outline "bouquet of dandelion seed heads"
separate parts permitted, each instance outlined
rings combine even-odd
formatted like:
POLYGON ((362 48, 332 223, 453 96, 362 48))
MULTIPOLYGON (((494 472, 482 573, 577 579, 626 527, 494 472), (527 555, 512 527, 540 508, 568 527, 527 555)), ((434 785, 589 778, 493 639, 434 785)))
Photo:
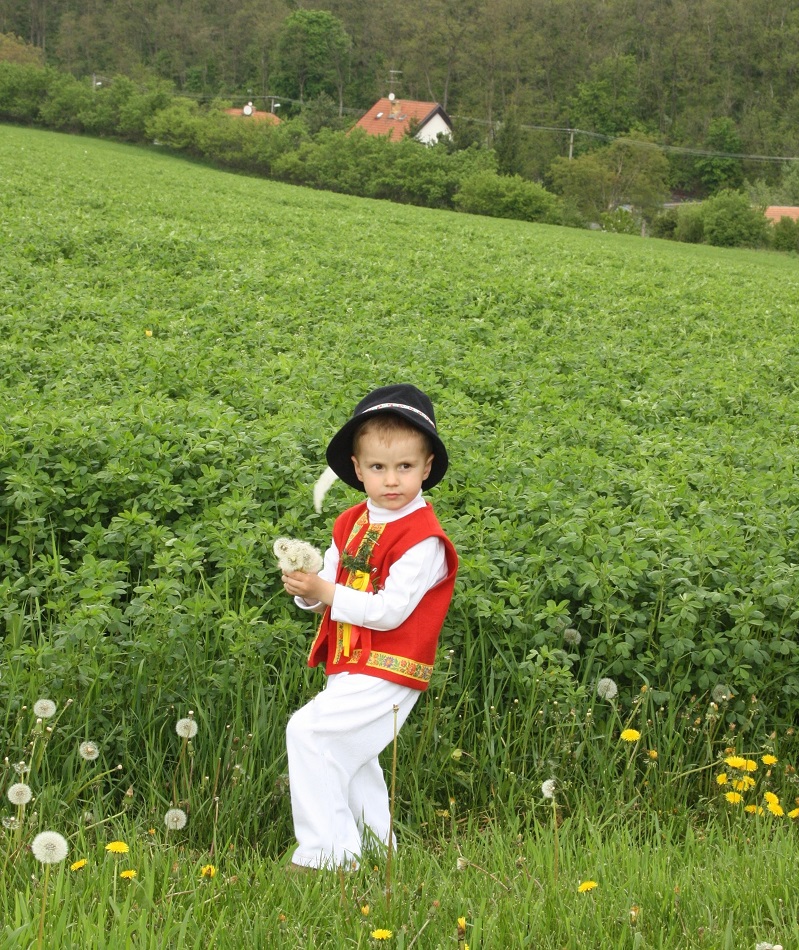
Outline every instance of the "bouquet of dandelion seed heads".
POLYGON ((319 572, 323 565, 323 556, 313 545, 300 540, 287 538, 278 538, 273 545, 273 550, 281 570, 285 573, 297 571, 314 574, 319 572))

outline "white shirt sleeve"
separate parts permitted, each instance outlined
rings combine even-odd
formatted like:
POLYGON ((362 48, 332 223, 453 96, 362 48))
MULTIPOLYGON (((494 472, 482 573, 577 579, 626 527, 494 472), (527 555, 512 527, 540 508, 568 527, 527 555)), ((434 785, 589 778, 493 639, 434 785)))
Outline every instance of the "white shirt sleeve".
MULTIPOLYGON (((337 584, 331 609, 331 620, 348 623, 379 631, 391 630, 402 624, 411 614, 426 593, 447 576, 446 551, 444 543, 439 537, 429 537, 413 546, 392 565, 382 590, 377 592, 356 590, 337 584)), ((323 571, 327 570, 327 559, 323 571)))

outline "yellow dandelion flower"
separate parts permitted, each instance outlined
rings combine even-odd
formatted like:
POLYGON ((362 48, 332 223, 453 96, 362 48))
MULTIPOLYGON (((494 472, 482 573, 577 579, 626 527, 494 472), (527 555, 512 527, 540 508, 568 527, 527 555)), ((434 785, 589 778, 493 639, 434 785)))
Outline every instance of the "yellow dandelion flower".
POLYGON ((120 872, 120 878, 126 880, 131 880, 135 878, 137 874, 136 870, 132 869, 128 869, 120 872))
POLYGON ((361 913, 364 917, 369 916, 370 912, 370 907, 367 903, 361 907, 361 913))
POLYGON ((742 801, 742 797, 740 793, 732 791, 725 793, 726 800, 731 804, 737 804, 742 801))
POLYGON ((457 935, 459 939, 464 938, 466 933, 466 918, 462 916, 457 919, 457 935))
POLYGON ((588 892, 592 890, 598 886, 597 882, 591 880, 587 880, 580 883, 577 889, 579 893, 583 893, 588 892))
POLYGON ((735 780, 732 784, 734 789, 738 791, 745 791, 755 785, 755 780, 748 776, 743 776, 740 778, 735 780))
POLYGON ((385 940, 389 939, 393 936, 393 932, 391 930, 379 928, 371 932, 371 937, 376 940, 385 940))
POLYGON ((782 807, 779 803, 773 802, 769 802, 766 807, 770 813, 778 817, 784 816, 784 811, 782 807))
POLYGON ((744 767, 747 772, 752 772, 757 770, 758 766, 756 761, 750 759, 746 759, 744 767))
POLYGON ((76 861, 70 865, 70 871, 77 871, 85 867, 87 863, 87 859, 83 858, 76 861))
POLYGON ((745 812, 752 814, 756 814, 759 807, 753 804, 749 804, 744 807, 745 812))
POLYGON ((634 729, 625 729, 620 736, 621 740, 627 742, 637 742, 641 736, 640 732, 634 729))
POLYGON ((799 807, 788 812, 788 816, 792 819, 794 819, 799 818, 799 807))
POLYGON ((767 804, 779 804, 779 799, 777 795, 771 792, 764 792, 764 799, 767 804))
POLYGON ((716 777, 716 781, 718 785, 724 785, 728 783, 728 777, 726 773, 721 773, 716 777))
POLYGON ((211 864, 207 864, 202 867, 200 873, 201 877, 205 877, 212 878, 216 875, 217 871, 216 867, 211 864))
POLYGON ((733 755, 731 756, 727 756, 724 760, 725 764, 732 768, 744 770, 746 766, 746 760, 742 757, 733 755))
POLYGON ((148 337, 152 337, 153 333, 154 332, 150 329, 145 329, 145 336, 148 337))
POLYGON ((124 841, 113 841, 106 844, 105 850, 113 854, 127 854, 129 851, 129 847, 124 841))
POLYGON ((652 760, 657 760, 658 758, 658 751, 654 749, 649 749, 647 755, 648 753, 648 757, 652 760))
POLYGON ((777 764, 778 760, 776 756, 769 754, 761 756, 761 760, 764 765, 771 766, 777 764))
POLYGON ((156 829, 154 828, 149 828, 147 832, 147 834, 152 836, 156 834, 156 829))

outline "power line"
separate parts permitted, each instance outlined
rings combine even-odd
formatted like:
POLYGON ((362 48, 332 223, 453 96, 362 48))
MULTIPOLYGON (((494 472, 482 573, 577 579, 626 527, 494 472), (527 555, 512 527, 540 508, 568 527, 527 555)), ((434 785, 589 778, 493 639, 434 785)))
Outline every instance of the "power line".
MULTIPOLYGON (((799 161, 799 156, 767 156, 754 154, 722 152, 689 147, 668 145, 631 138, 624 136, 612 136, 600 133, 574 128, 541 126, 525 124, 519 124, 519 128, 530 131, 543 131, 585 136, 610 143, 620 141, 632 146, 672 153, 707 157, 736 159, 765 162, 794 162, 799 161)), ((488 120, 477 119, 470 117, 453 115, 452 118, 492 127, 496 124, 488 120)))

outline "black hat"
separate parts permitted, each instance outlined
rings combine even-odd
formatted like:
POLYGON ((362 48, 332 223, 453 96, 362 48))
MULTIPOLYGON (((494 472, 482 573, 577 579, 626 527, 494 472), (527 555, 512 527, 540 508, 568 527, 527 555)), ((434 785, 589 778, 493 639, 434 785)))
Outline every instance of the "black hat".
POLYGON ((353 450, 353 437, 359 426, 373 416, 386 413, 400 416, 427 436, 432 444, 434 456, 429 476, 422 483, 422 489, 429 489, 441 481, 448 467, 448 457, 445 446, 437 434, 433 406, 428 396, 411 384, 397 384, 379 388, 370 393, 358 403, 350 420, 338 432, 329 443, 326 453, 327 463, 339 478, 352 487, 363 490, 363 484, 357 477, 352 460, 353 450))

